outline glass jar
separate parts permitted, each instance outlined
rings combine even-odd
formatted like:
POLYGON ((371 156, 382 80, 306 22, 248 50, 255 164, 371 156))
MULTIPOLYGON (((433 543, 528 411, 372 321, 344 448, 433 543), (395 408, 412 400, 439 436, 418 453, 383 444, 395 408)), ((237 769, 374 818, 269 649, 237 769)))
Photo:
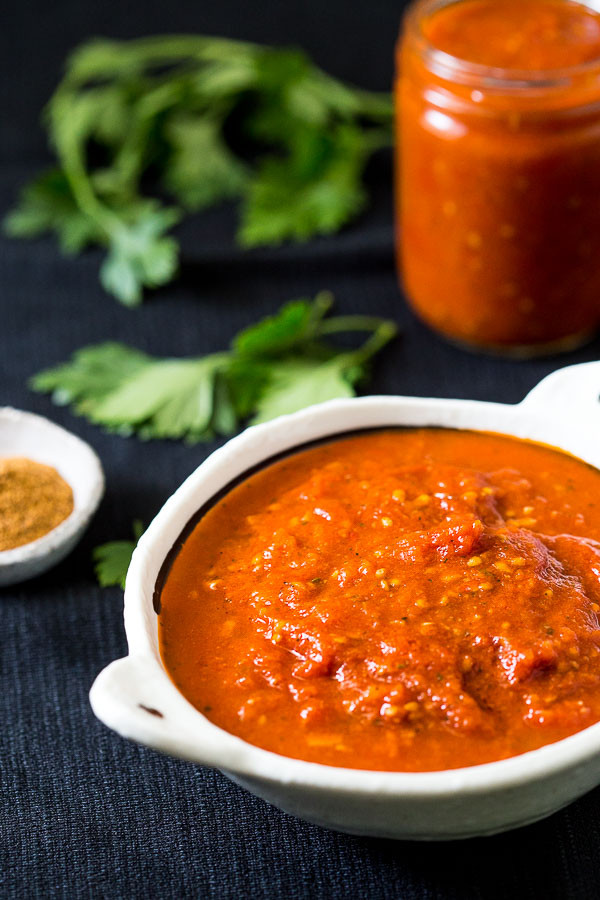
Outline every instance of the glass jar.
MULTIPOLYGON (((570 59, 568 41, 556 42, 560 68, 502 68, 477 61, 498 32, 477 34, 482 47, 472 46, 474 62, 453 56, 434 27, 437 16, 451 17, 471 3, 494 3, 500 14, 504 0, 420 0, 410 8, 398 48, 396 93, 397 107, 397 247, 399 264, 409 302, 423 321, 448 338, 467 346, 524 356, 568 350, 588 339, 600 326, 600 15, 584 4, 567 0, 520 0, 524 19, 538 7, 584 17, 598 27, 598 46, 588 42, 579 54, 574 40, 570 59)), ((463 56, 468 50, 468 30, 453 28, 463 56)))

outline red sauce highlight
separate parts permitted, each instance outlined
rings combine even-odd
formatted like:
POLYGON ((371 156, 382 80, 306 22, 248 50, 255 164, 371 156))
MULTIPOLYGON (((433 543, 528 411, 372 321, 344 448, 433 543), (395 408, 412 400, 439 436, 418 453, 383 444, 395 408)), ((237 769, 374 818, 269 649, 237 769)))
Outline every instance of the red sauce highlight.
POLYGON ((163 661, 177 687, 209 720, 252 743, 284 755, 337 766, 409 771, 455 768, 513 756, 567 736, 600 720, 600 473, 576 459, 547 447, 492 434, 436 429, 374 432, 317 446, 274 463, 234 488, 200 520, 176 557, 162 591, 159 636, 163 661))
POLYGON ((568 349, 591 335, 600 323, 600 15, 581 3, 557 0, 462 0, 437 9, 428 1, 416 5, 399 46, 396 90, 398 165, 397 190, 398 226, 398 258, 408 298, 421 319, 445 335, 466 344, 503 351, 535 353, 568 349), (440 62, 440 52, 451 55, 440 62))

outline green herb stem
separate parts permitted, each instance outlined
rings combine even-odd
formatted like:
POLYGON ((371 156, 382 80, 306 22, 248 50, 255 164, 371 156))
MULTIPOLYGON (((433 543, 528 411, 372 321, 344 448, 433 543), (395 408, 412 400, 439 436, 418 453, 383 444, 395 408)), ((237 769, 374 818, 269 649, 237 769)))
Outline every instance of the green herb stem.
POLYGON ((68 362, 34 376, 31 382, 32 389, 51 394, 56 403, 68 404, 91 421, 123 435, 137 433, 141 438, 182 439, 192 442, 230 434, 246 421, 261 422, 331 398, 355 396, 355 385, 365 377, 369 360, 393 338, 397 330, 393 322, 368 316, 343 316, 322 322, 331 304, 331 296, 324 291, 312 301, 300 300, 287 304, 276 314, 248 328, 232 339, 231 350, 191 359, 157 359, 121 344, 107 343, 81 349, 68 362), (359 330, 370 333, 361 347, 350 352, 319 340, 324 333, 359 330))
POLYGON ((74 254, 90 244, 99 244, 109 251, 99 274, 105 289, 130 306, 140 302, 144 289, 167 283, 177 272, 178 244, 168 232, 186 209, 193 212, 232 198, 239 200, 240 221, 236 239, 242 247, 273 245, 335 233, 358 216, 368 202, 362 174, 371 154, 392 142, 392 106, 390 94, 374 93, 345 84, 319 69, 303 52, 199 35, 166 35, 123 42, 96 39, 76 49, 69 58, 63 78, 48 104, 44 120, 57 158, 57 170, 41 175, 23 189, 18 205, 5 219, 5 229, 15 237, 32 237, 50 231, 56 233, 63 251, 74 254), (164 206, 164 191, 172 197, 172 205, 164 206))

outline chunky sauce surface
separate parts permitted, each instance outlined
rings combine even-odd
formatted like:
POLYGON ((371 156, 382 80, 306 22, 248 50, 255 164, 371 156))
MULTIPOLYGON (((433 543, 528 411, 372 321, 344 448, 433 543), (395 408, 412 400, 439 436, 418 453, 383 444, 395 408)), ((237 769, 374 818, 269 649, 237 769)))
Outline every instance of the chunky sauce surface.
POLYGON ((270 465, 235 487, 202 518, 177 554, 162 591, 159 636, 164 664, 181 692, 214 723, 252 743, 284 755, 338 766, 409 771, 454 768, 512 756, 567 736, 600 720, 600 473, 576 459, 543 446, 491 434, 436 429, 373 432, 313 447, 270 465))
POLYGON ((469 69, 460 62, 445 76, 423 54, 410 28, 399 45, 397 87, 397 154, 398 253, 408 298, 422 319, 447 336, 469 344, 497 349, 566 349, 593 333, 600 321, 600 12, 569 0, 461 0, 423 16, 419 27, 431 46, 465 62, 488 66, 483 75, 464 74, 469 69), (504 66, 533 73, 510 83, 497 72, 504 66), (538 84, 532 79, 537 70, 547 73, 538 84))
POLYGON ((463 0, 440 10, 429 18, 425 24, 424 31, 431 43, 438 49, 471 62, 492 67, 510 68, 528 71, 568 67, 597 59, 600 54, 600 15, 581 3, 564 0, 463 0))

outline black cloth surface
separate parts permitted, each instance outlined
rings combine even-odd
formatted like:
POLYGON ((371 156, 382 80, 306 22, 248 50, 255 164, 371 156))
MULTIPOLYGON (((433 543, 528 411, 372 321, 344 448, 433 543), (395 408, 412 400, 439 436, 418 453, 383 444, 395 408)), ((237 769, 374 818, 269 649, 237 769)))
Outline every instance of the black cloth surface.
MULTIPOLYGON (((44 577, 1 591, 0 725, 0 897, 180 898, 195 897, 369 898, 596 897, 600 894, 600 791, 594 792, 542 823, 502 836, 451 844, 412 844, 340 835, 296 820, 246 793, 216 772, 169 758, 116 737, 92 716, 87 694, 94 677, 108 662, 126 653, 120 590, 97 588, 90 563, 94 545, 129 535, 132 518, 148 522, 179 484, 215 447, 139 441, 108 435, 26 388, 27 378, 86 344, 107 339, 122 340, 158 355, 196 355, 223 347, 235 331, 289 299, 331 288, 341 312, 372 312, 398 319, 404 336, 382 356, 371 384, 371 391, 517 402, 545 375, 558 366, 598 358, 599 342, 561 359, 516 363, 466 354, 442 342, 412 318, 397 287, 393 257, 390 159, 383 154, 369 170, 373 204, 359 222, 337 237, 279 250, 240 252, 233 243, 234 209, 227 207, 204 214, 181 228, 184 253, 181 279, 148 298, 141 309, 130 312, 100 290, 97 279, 98 256, 93 251, 73 261, 61 258, 53 241, 0 242, 0 402, 47 415, 89 441, 101 457, 107 476, 107 493, 85 538, 70 557, 44 577)), ((237 0, 203 3, 36 2, 5 7, 2 48, 0 209, 6 210, 18 185, 46 160, 43 136, 36 122, 68 48, 90 34, 132 36, 169 30, 200 31, 306 46, 329 71, 373 88, 387 88, 391 78, 393 45, 401 5, 388 0, 366 5, 355 0, 242 3, 237 0)))

